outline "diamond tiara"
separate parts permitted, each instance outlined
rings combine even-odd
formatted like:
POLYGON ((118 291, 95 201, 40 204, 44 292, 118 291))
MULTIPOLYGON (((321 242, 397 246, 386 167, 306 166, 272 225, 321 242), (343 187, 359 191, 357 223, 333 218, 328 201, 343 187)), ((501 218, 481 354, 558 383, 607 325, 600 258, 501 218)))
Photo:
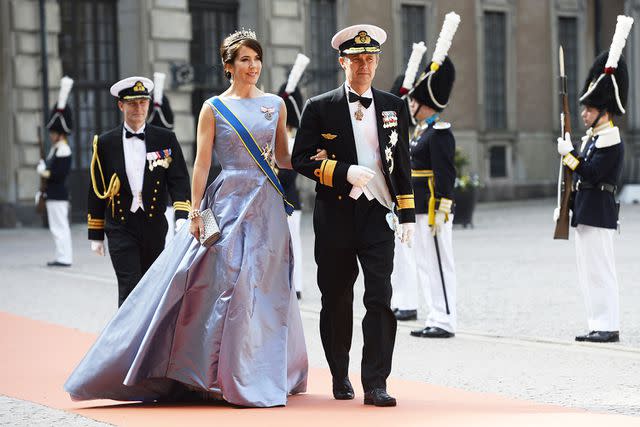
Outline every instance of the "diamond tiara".
POLYGON ((226 39, 226 46, 230 46, 242 40, 246 39, 250 39, 257 40, 256 33, 252 30, 245 30, 243 27, 242 30, 239 30, 229 35, 226 39))

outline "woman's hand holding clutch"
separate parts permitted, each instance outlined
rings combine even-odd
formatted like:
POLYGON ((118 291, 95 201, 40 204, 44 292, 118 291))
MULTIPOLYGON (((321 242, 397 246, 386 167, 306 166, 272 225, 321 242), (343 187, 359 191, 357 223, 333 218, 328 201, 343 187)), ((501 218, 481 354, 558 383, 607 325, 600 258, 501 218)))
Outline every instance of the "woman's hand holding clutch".
POLYGON ((191 235, 198 241, 200 241, 201 236, 204 232, 204 226, 203 221, 200 215, 200 210, 192 210, 189 214, 188 218, 190 219, 189 230, 191 235))

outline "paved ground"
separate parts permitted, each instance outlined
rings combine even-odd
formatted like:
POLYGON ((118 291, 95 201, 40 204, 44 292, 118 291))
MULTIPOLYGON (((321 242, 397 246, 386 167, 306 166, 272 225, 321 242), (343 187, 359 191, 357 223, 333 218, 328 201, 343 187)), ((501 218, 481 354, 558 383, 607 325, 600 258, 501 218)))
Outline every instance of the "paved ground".
MULTIPOLYGON (((394 363, 393 376, 476 391, 493 392, 519 398, 607 412, 640 415, 640 291, 636 283, 640 270, 636 241, 640 235, 640 206, 622 206, 622 234, 616 237, 616 257, 621 289, 622 319, 622 343, 609 345, 574 344, 573 336, 586 330, 582 300, 575 282, 576 269, 573 242, 553 241, 552 200, 537 200, 526 202, 478 205, 474 229, 456 229, 454 239, 459 285, 458 295, 459 331, 455 339, 442 341, 418 339, 407 336, 411 328, 421 326, 421 322, 410 322, 399 327, 394 363)), ((115 279, 108 258, 100 258, 90 253, 83 226, 74 226, 75 265, 70 269, 54 270, 43 267, 53 249, 48 231, 37 229, 0 230, 0 310, 98 333, 116 309, 115 279)), ((319 296, 315 284, 310 217, 303 218, 305 248, 305 289, 303 293, 302 311, 311 366, 326 367, 317 330, 319 296)), ((0 425, 98 425, 79 417, 3 396, 0 400, 0 425)), ((352 370, 358 370, 361 335, 357 321, 352 354, 352 370)), ((362 316, 362 285, 359 281, 356 294, 356 315, 362 316)))

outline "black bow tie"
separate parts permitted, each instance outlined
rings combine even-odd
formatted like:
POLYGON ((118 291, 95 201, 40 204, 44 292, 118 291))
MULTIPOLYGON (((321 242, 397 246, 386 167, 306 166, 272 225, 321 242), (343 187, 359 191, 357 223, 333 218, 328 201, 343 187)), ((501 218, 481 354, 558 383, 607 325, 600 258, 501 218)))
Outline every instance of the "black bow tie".
POLYGON ((143 141, 145 140, 145 134, 144 132, 140 133, 133 133, 125 129, 126 132, 125 135, 127 139, 130 138, 136 137, 143 141))
POLYGON ((359 101, 365 109, 369 107, 370 106, 372 102, 372 98, 364 97, 362 97, 357 94, 353 92, 349 91, 349 96, 348 98, 350 103, 351 103, 359 101))

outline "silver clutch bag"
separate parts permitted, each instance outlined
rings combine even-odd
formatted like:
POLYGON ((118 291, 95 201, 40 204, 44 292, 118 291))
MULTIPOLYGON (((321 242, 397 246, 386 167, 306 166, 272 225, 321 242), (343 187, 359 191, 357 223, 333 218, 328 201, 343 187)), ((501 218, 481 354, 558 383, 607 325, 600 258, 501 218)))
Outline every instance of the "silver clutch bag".
POLYGON ((201 217, 203 221, 204 230, 200 237, 200 243, 205 246, 208 247, 212 246, 220 237, 220 230, 215 217, 211 209, 209 208, 201 212, 201 217))

